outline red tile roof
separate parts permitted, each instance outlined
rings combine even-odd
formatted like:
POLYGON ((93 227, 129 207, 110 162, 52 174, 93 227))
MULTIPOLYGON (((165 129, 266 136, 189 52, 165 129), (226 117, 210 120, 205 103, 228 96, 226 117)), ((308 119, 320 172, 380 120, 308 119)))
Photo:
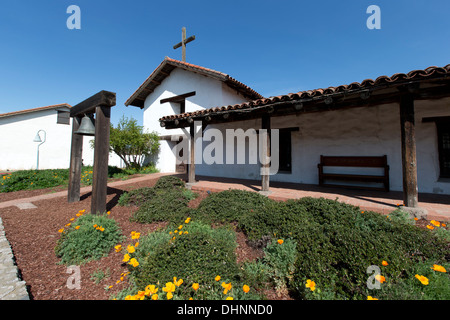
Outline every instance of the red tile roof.
POLYGON ((60 104, 47 106, 35 108, 22 110, 6 113, 0 114, 0 118, 12 116, 29 113, 42 111, 47 110, 60 108, 64 108, 65 107, 70 109, 72 106, 66 103, 62 103, 64 104, 60 104))
POLYGON ((438 67, 434 66, 421 70, 414 70, 407 73, 396 73, 390 77, 386 76, 380 76, 374 80, 370 79, 365 79, 360 83, 356 82, 346 85, 303 91, 265 98, 258 99, 244 103, 200 110, 188 113, 173 115, 169 115, 161 118, 160 121, 179 119, 188 117, 205 115, 213 112, 234 110, 241 109, 249 109, 279 102, 285 102, 316 97, 320 97, 324 98, 329 95, 339 93, 348 93, 359 90, 372 90, 383 87, 387 84, 404 84, 415 80, 430 79, 434 77, 450 77, 450 63, 444 67, 438 67))
POLYGON ((211 69, 166 57, 161 63, 152 73, 127 100, 124 105, 128 106, 131 105, 143 108, 145 99, 150 93, 154 91, 157 86, 168 76, 173 69, 178 68, 197 73, 219 80, 236 90, 251 100, 263 98, 264 97, 248 86, 238 81, 227 74, 211 69))

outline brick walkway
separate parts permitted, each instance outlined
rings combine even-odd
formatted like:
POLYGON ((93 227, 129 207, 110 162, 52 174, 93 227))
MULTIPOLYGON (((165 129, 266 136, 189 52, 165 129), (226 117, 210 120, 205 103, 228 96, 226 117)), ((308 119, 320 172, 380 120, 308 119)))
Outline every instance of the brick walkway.
MULTIPOLYGON (((339 188, 332 188, 320 187, 316 185, 311 185, 288 183, 270 182, 270 198, 283 201, 290 199, 296 199, 304 197, 321 197, 334 200, 338 197, 338 201, 358 206, 363 210, 369 210, 385 214, 389 213, 396 209, 397 205, 403 203, 403 192, 392 192, 354 190, 339 188)), ((257 181, 201 176, 197 176, 198 182, 192 186, 192 190, 201 190, 205 191, 218 192, 229 189, 238 189, 259 192, 261 187, 261 182, 257 181)), ((441 221, 450 221, 450 195, 419 194, 419 207, 426 210, 427 213, 426 218, 429 220, 433 219, 441 221)))

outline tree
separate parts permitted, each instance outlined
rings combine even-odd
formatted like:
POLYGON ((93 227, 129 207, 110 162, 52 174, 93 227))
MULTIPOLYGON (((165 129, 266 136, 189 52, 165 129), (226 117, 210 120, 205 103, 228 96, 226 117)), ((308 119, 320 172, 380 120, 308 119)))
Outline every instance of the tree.
POLYGON ((141 167, 146 156, 157 154, 159 151, 159 135, 155 132, 150 133, 144 132, 143 126, 139 126, 136 119, 123 116, 115 128, 111 123, 110 130, 110 150, 117 154, 124 162, 127 168, 139 168, 141 167))

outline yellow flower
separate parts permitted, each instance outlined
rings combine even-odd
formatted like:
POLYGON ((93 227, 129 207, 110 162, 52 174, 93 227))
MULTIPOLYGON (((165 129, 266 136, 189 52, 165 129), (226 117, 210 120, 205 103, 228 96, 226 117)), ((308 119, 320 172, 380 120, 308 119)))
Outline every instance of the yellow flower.
POLYGON ((126 262, 127 262, 131 259, 130 258, 129 254, 125 254, 123 260, 121 261, 126 262))
POLYGON ((68 226, 67 227, 71 225, 71 223, 68 223, 64 226, 68 226))
POLYGON ((96 224, 94 224, 93 227, 96 228, 99 226, 96 224))
POLYGON ((388 262, 383 260, 382 263, 383 266, 387 266, 388 264, 388 262))
POLYGON ((171 282, 167 282, 169 283, 166 283, 165 287, 163 287, 163 291, 168 293, 170 292, 174 292, 175 290, 175 284, 171 282))
POLYGON ((168 292, 167 294, 167 298, 168 300, 172 299, 173 295, 172 292, 168 292))
POLYGON ((84 209, 82 210, 80 210, 79 213, 81 213, 81 214, 85 212, 87 210, 84 209))
POLYGON ((140 235, 140 233, 138 232, 132 231, 131 234, 131 239, 139 239, 140 235))
POLYGON ((131 245, 128 245, 127 248, 128 253, 134 253, 135 251, 135 247, 131 245))
POLYGON ((233 297, 230 296, 225 299, 227 300, 234 300, 233 297))
POLYGON ((429 279, 421 275, 416 274, 415 277, 424 285, 428 285, 429 283, 429 279))
POLYGON ((310 288, 311 291, 314 291, 315 289, 315 285, 316 285, 314 281, 312 281, 309 279, 308 279, 305 285, 306 288, 310 288))
POLYGON ((75 228, 77 231, 80 227, 81 226, 76 226, 75 228))
POLYGON ((120 252, 122 250, 122 246, 120 245, 118 245, 114 247, 116 252, 120 252))
POLYGON ((220 281, 221 278, 218 274, 215 278, 215 281, 220 281))
POLYGON ((447 272, 445 268, 443 266, 434 264, 432 268, 435 271, 437 271, 445 273, 447 272))
POLYGON ((227 284, 224 282, 223 281, 221 285, 224 289, 223 294, 227 294, 228 292, 229 291, 230 291, 232 287, 231 282, 227 284))
POLYGON ((70 221, 74 221, 75 219, 76 218, 71 218, 70 221))
POLYGON ((198 290, 199 286, 199 284, 198 283, 194 283, 192 286, 192 287, 195 291, 198 290))
POLYGON ((440 222, 439 222, 435 220, 431 220, 430 223, 437 227, 440 227, 440 222))
POLYGON ((377 298, 373 298, 372 296, 368 296, 367 299, 368 300, 379 300, 377 298))
POLYGON ((101 226, 98 228, 97 229, 103 232, 105 229, 104 227, 101 226))
POLYGON ((184 234, 188 234, 188 231, 184 231, 184 234))
POLYGON ((147 285, 149 286, 145 287, 145 294, 148 296, 152 295, 157 293, 158 290, 159 289, 154 286, 156 285, 147 285))
POLYGON ((134 246, 137 247, 139 246, 139 242, 136 242, 134 246))
POLYGON ((385 282, 386 280, 384 276, 377 274, 376 276, 375 274, 375 279, 381 283, 385 282))
POLYGON ((276 241, 280 244, 280 245, 284 243, 284 240, 280 239, 276 241))
POLYGON ((243 291, 246 293, 248 293, 250 291, 250 287, 248 285, 244 285, 243 287, 243 291))
POLYGON ((158 295, 157 294, 153 294, 151 297, 152 300, 158 300, 158 295))
POLYGON ((178 288, 183 282, 182 278, 181 280, 180 278, 177 282, 177 278, 175 276, 173 279, 174 286, 175 284, 178 288))
POLYGON ((427 225, 426 227, 431 230, 435 229, 434 228, 433 226, 427 225))
POLYGON ((189 216, 185 221, 186 224, 190 222, 191 218, 189 216))
POLYGON ((107 215, 110 215, 111 212, 109 211, 107 211, 107 215))
POLYGON ((140 264, 139 263, 135 258, 132 258, 129 263, 131 265, 134 267, 136 267, 140 264))
POLYGON ((64 228, 62 228, 58 230, 59 233, 63 233, 64 232, 64 228))

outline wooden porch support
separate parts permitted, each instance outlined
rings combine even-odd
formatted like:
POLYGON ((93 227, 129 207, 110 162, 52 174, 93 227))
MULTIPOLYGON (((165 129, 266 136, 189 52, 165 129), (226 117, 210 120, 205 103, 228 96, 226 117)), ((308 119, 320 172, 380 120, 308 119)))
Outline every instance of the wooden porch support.
POLYGON ((80 125, 82 117, 77 116, 73 117, 72 128, 71 152, 70 163, 69 181, 68 188, 68 202, 71 203, 80 201, 80 184, 81 180, 82 158, 82 154, 83 136, 75 133, 78 129, 80 125))
POLYGON ((188 179, 188 183, 192 184, 196 182, 195 167, 195 126, 193 121, 190 125, 190 160, 188 174, 189 174, 188 179))
MULTIPOLYGON (((262 149, 261 156, 264 157, 270 157, 271 152, 270 147, 271 144, 270 139, 270 133, 271 125, 270 116, 266 115, 262 115, 262 121, 261 128, 267 130, 267 142, 262 144, 262 149)), ((270 180, 270 175, 268 174, 270 169, 270 163, 267 161, 263 161, 261 165, 262 168, 265 172, 261 176, 262 180, 262 184, 261 191, 264 192, 269 192, 270 180)), ((260 135, 260 139, 263 138, 263 135, 260 135)))
POLYGON ((418 197, 417 174, 416 147, 415 137, 414 100, 413 96, 410 94, 406 94, 401 96, 400 107, 401 142, 402 150, 402 162, 403 184, 403 191, 404 205, 413 208, 418 208, 418 197))
POLYGON ((92 214, 100 214, 106 212, 107 181, 108 175, 109 146, 110 132, 110 117, 111 111, 109 106, 97 106, 95 109, 96 116, 95 133, 95 140, 93 176, 91 211, 92 214))

